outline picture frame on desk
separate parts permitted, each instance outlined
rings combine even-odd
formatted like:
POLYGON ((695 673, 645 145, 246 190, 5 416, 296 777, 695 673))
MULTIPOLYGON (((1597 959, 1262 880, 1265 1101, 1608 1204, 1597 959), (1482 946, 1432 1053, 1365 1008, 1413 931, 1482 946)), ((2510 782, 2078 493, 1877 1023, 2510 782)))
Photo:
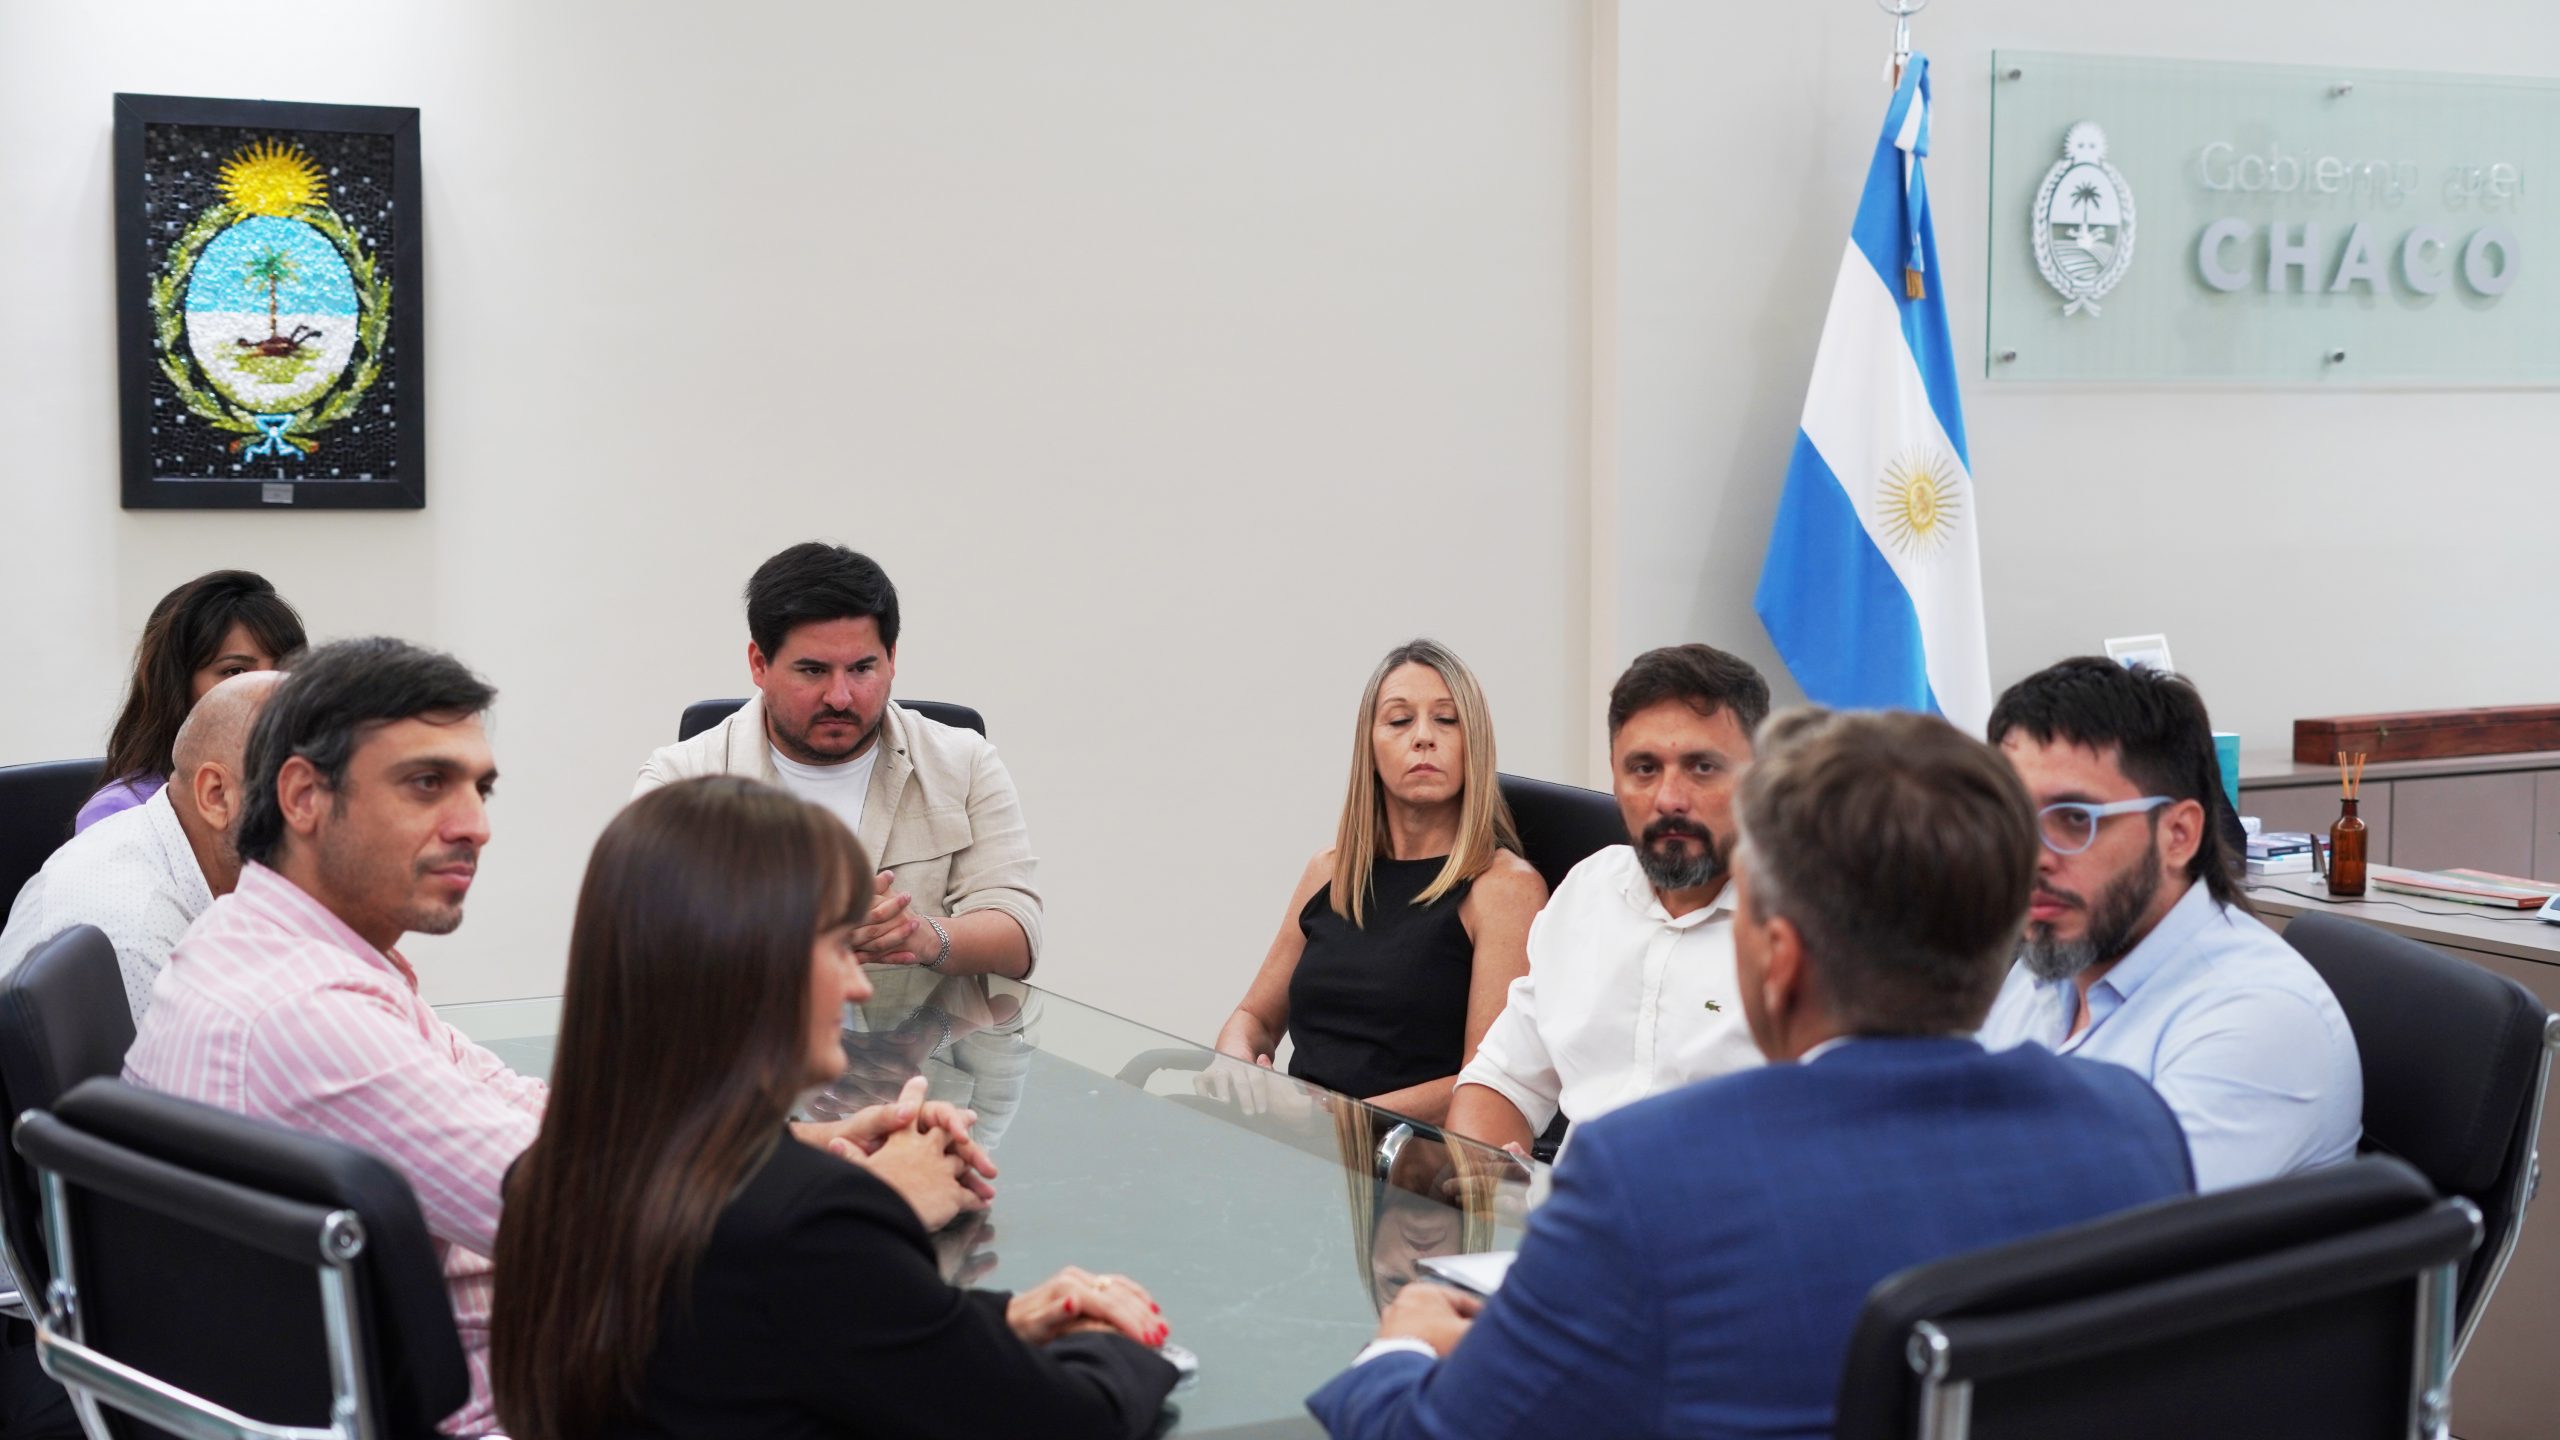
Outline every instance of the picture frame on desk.
POLYGON ((125 509, 301 508, 416 509, 425 506, 419 112, 411 108, 120 94, 113 99, 122 502, 125 509))
POLYGON ((2169 645, 2164 633, 2138 636, 2109 638, 2104 643, 2106 656, 2127 668, 2146 667, 2167 673, 2175 671, 2169 645))

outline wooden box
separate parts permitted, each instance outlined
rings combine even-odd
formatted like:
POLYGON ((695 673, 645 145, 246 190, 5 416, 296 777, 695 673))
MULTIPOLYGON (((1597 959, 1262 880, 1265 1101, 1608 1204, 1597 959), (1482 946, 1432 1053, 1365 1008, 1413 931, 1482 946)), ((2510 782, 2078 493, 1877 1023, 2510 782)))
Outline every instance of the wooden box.
POLYGON ((2293 760, 2301 764, 2334 765, 2340 752, 2366 754, 2371 762, 2534 752, 2560 750, 2560 705, 2533 705, 2297 719, 2294 726, 2293 760))

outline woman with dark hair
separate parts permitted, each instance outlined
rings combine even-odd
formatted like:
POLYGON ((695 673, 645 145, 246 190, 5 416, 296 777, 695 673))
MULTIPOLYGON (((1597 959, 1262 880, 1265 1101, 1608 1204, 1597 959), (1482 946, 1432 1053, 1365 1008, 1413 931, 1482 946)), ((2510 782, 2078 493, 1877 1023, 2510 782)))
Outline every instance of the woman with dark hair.
POLYGON ((516 1440, 657 1436, 1008 1435, 1138 1437, 1152 1428, 1177 1372, 1155 1350, 1166 1329, 1146 1291, 1125 1277, 1069 1270, 1018 1296, 961 1290, 944 1283, 923 1225, 893 1185, 906 1172, 950 1178, 962 1163, 939 1131, 900 1131, 868 1157, 791 1142, 783 1126, 796 1095, 844 1070, 842 1007, 871 993, 850 938, 870 905, 873 864, 833 813, 750 779, 710 777, 676 783, 637 799, 610 824, 595 848, 577 906, 549 1103, 538 1137, 511 1172, 494 1260, 493 1383, 499 1417, 516 1440))
POLYGON ((109 815, 143 804, 166 783, 172 768, 171 748, 178 730, 196 701, 224 680, 241 673, 276 669, 307 644, 301 618, 265 578, 245 570, 220 570, 190 580, 165 595, 152 610, 136 652, 134 672, 122 710, 111 732, 104 769, 105 785, 83 805, 75 820, 75 834, 109 815))

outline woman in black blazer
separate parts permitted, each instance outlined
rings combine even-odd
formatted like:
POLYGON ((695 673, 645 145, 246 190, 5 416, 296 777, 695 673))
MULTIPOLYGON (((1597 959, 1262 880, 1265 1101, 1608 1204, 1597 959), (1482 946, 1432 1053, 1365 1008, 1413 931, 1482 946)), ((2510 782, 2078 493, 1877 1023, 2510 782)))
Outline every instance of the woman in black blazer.
POLYGON ((869 1435, 1121 1440, 1150 1432, 1176 1372, 1157 1352, 1167 1328, 1145 1290, 1125 1277, 1068 1270, 1020 1296, 957 1290, 940 1279, 926 1229, 979 1204, 972 1169, 993 1170, 967 1138, 967 1113, 922 1106, 916 1092, 840 1123, 824 1151, 792 1137, 783 1124, 796 1095, 842 1071, 841 1007, 870 993, 851 938, 870 904, 872 864, 833 814, 754 781, 719 776, 670 785, 627 806, 597 843, 578 903, 549 1102, 540 1135, 511 1172, 497 1248, 492 1375, 500 1417, 516 1440, 657 1436, 790 1437, 869 1435))

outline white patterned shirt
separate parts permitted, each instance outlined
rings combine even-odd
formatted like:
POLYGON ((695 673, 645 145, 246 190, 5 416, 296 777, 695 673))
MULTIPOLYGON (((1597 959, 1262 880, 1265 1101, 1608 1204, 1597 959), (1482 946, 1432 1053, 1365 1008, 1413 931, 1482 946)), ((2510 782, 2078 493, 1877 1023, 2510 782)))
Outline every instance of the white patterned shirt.
POLYGON ((1529 973, 1512 982, 1503 1012, 1490 1027, 1457 1083, 1485 1085, 1511 1100, 1535 1132, 1542 1132, 1560 1109, 1576 1126, 1642 1098, 1764 1063, 1742 1013, 1734 955, 1730 885, 1711 904, 1675 918, 1664 908, 1629 844, 1601 850, 1574 867, 1534 920, 1528 940, 1529 973))
POLYGON ((0 974, 15 969, 34 949, 75 925, 88 924, 102 931, 116 952, 131 1012, 138 1028, 148 1007, 156 979, 187 929, 214 901, 166 788, 139 805, 107 816, 62 845, 20 892, 0 933, 0 974))

